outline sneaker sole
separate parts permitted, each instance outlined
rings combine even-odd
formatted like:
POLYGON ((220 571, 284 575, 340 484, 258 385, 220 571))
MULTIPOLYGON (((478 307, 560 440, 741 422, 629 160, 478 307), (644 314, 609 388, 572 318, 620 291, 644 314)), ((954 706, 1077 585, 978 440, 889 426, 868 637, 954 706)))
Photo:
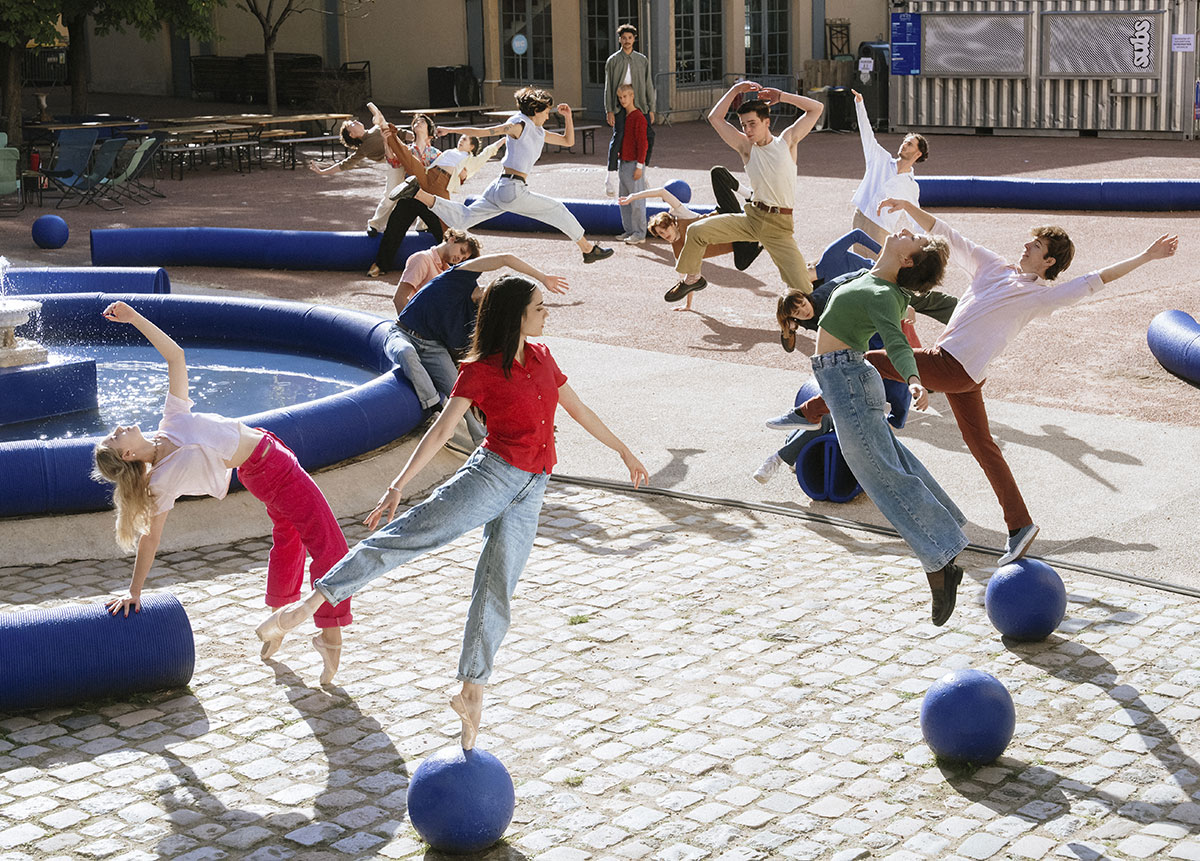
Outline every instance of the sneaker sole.
POLYGON ((1023 557, 1027 552, 1029 548, 1040 532, 1040 528, 1035 525, 1033 529, 1011 553, 1007 552, 998 559, 998 565, 1004 565, 1009 564, 1023 557))

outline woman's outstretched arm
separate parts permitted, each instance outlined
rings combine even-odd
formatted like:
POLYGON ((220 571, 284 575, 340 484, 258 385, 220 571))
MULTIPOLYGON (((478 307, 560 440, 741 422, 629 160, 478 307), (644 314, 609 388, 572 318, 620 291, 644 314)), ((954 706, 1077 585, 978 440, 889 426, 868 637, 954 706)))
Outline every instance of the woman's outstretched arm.
POLYGON ((183 348, 157 326, 124 302, 119 301, 111 304, 101 313, 109 321, 131 324, 137 328, 166 360, 168 368, 169 392, 182 400, 188 400, 188 379, 185 354, 183 348))

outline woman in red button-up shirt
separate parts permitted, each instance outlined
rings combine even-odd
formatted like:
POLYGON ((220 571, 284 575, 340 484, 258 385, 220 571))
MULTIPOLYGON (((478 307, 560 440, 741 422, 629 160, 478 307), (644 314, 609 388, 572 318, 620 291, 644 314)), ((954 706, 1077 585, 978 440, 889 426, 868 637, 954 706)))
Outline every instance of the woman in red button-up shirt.
POLYGON ((377 577, 482 525, 484 542, 476 568, 458 673, 463 689, 450 700, 461 720, 463 749, 472 749, 482 713, 483 687, 492 671, 493 659, 509 625, 509 602, 533 544, 545 486, 555 462, 554 417, 559 404, 594 437, 618 453, 628 468, 634 488, 648 481, 646 469, 634 455, 574 393, 546 347, 526 339, 541 336, 547 313, 538 284, 524 276, 508 275, 490 284, 481 297, 471 349, 443 411, 364 522, 373 529, 386 517, 388 524, 360 543, 321 579, 303 603, 279 610, 257 628, 265 656, 275 652, 285 632, 312 616, 323 603, 338 603, 377 577), (393 521, 405 487, 443 447, 472 403, 487 415, 487 438, 460 469, 424 501, 393 521))

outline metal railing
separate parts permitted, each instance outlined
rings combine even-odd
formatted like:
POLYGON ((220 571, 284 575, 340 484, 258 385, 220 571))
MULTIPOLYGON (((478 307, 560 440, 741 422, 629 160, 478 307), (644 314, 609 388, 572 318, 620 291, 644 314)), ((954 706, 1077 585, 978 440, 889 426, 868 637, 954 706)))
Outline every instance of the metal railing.
POLYGON ((37 46, 25 49, 22 61, 22 77, 25 85, 43 87, 64 85, 67 79, 67 48, 56 46, 37 46))

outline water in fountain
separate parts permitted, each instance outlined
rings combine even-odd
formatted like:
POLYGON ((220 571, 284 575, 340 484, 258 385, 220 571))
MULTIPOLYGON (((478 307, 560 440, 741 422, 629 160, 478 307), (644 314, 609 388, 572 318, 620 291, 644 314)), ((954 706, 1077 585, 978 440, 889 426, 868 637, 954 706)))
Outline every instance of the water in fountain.
POLYGON ((15 334, 15 328, 24 324, 41 309, 41 303, 33 300, 19 299, 10 299, 6 297, 6 276, 10 262, 5 258, 0 256, 0 368, 34 365, 46 362, 48 357, 48 350, 30 339, 18 338, 15 334))

